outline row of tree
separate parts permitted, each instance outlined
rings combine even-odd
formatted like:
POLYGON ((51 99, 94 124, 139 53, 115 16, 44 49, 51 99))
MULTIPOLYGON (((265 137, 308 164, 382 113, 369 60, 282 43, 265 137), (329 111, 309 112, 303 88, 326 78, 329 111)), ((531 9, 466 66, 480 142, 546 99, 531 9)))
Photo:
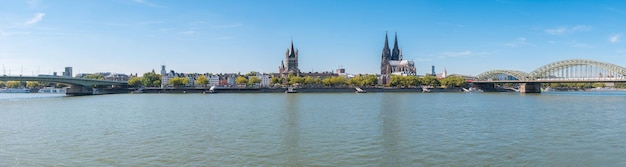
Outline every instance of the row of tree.
POLYGON ((428 75, 428 76, 421 77, 421 78, 417 76, 391 76, 389 83, 389 86, 399 87, 397 86, 405 87, 428 86, 437 87, 441 86, 448 87, 459 87, 465 85, 466 83, 465 79, 459 76, 451 76, 444 78, 440 80, 433 76, 428 75))
POLYGON ((49 86, 58 87, 67 87, 68 85, 60 83, 49 83, 45 82, 27 81, 26 84, 24 84, 20 81, 5 81, 7 82, 0 81, 0 88, 6 87, 9 88, 18 88, 22 87, 29 88, 40 88, 49 86))
POLYGON ((161 75, 153 72, 147 72, 142 75, 142 77, 132 77, 128 80, 128 84, 131 86, 136 87, 142 86, 149 87, 160 87, 161 83, 161 75))

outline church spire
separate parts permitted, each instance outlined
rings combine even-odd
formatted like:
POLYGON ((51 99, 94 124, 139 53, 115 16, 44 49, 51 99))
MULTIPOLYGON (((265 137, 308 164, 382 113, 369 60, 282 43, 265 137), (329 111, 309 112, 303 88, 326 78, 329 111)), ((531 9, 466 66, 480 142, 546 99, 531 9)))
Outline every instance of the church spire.
POLYGON ((397 37, 397 33, 396 31, 395 36, 394 45, 391 57, 391 60, 399 60, 401 59, 400 52, 398 45, 397 37))
POLYGON ((290 52, 289 57, 295 57, 294 52, 295 52, 293 44, 293 40, 292 38, 290 45, 290 52))
POLYGON ((383 50, 382 57, 388 59, 392 56, 390 56, 390 51, 388 41, 388 35, 386 31, 385 42, 383 50))

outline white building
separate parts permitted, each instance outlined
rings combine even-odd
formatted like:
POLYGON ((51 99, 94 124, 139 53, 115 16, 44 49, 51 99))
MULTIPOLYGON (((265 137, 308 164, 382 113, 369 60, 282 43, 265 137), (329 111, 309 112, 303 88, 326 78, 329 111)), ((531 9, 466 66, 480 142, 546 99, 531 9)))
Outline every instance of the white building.
POLYGON ((196 80, 194 76, 198 76, 197 75, 189 74, 185 77, 187 77, 189 81, 188 85, 187 83, 186 86, 191 86, 191 87, 195 86, 195 82, 196 80))
POLYGON ((209 81, 209 86, 218 86, 219 84, 219 78, 221 78, 217 75, 212 75, 208 77, 209 81))
POLYGON ((270 76, 268 75, 261 75, 257 74, 257 76, 261 79, 260 86, 263 87, 269 87, 270 85, 270 76))
POLYGON ((161 82, 161 88, 165 88, 165 87, 168 83, 169 82, 169 78, 167 73, 165 65, 162 65, 161 68, 161 77, 162 75, 161 82))

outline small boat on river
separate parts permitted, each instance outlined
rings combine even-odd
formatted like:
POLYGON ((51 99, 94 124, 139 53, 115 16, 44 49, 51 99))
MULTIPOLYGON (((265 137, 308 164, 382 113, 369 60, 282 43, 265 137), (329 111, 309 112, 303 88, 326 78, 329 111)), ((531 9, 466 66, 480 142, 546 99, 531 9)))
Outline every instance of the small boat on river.
POLYGON ((284 92, 287 93, 297 93, 296 89, 293 87, 288 87, 288 89, 284 92))

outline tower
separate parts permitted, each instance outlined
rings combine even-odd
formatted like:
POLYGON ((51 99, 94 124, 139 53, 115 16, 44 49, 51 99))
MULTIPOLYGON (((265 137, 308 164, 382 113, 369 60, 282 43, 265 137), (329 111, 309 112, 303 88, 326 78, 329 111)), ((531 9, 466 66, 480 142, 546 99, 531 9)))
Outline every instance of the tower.
POLYGON ((282 76, 286 76, 291 73, 299 77, 300 71, 298 67, 298 50, 294 48, 293 41, 292 39, 290 46, 291 47, 287 49, 285 57, 286 62, 287 62, 285 66, 283 61, 282 63, 281 61, 281 65, 279 68, 280 72, 282 76))
MULTIPOLYGON (((169 79, 167 75, 166 67, 167 66, 163 65, 161 67, 161 73, 160 71, 161 75, 161 88, 166 88, 164 87, 168 84, 169 80, 169 79)), ((154 74, 154 69, 153 72, 154 74)))
POLYGON ((385 37, 385 42, 384 47, 382 52, 381 61, 381 75, 388 75, 390 72, 389 65, 388 61, 391 59, 390 48, 389 50, 388 40, 388 36, 387 31, 385 37))
POLYGON ((395 34, 394 46, 392 52, 390 61, 391 60, 402 60, 402 55, 398 45, 397 35, 397 31, 395 34))

